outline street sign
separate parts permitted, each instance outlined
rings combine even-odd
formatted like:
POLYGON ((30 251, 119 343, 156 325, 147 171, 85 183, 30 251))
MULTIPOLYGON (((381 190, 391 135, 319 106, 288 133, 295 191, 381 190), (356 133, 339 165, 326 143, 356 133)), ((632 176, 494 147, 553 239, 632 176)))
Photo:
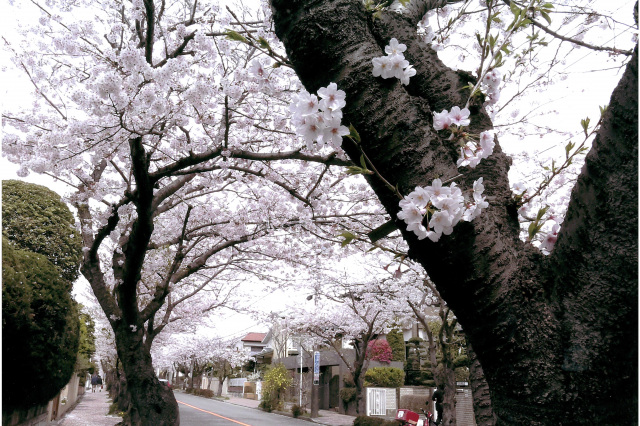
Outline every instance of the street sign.
POLYGON ((313 384, 315 385, 319 385, 320 371, 320 352, 316 351, 314 353, 314 375, 313 384))

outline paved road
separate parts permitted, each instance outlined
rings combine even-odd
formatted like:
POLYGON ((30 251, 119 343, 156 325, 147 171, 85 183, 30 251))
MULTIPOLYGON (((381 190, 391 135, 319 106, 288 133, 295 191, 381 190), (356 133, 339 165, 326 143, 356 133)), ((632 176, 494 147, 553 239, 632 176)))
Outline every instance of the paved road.
POLYGON ((306 421, 271 413, 267 413, 260 410, 240 406, 187 394, 175 392, 174 394, 179 404, 181 426, 203 426, 207 425, 232 426, 236 425, 253 426, 309 426, 314 424, 306 421))

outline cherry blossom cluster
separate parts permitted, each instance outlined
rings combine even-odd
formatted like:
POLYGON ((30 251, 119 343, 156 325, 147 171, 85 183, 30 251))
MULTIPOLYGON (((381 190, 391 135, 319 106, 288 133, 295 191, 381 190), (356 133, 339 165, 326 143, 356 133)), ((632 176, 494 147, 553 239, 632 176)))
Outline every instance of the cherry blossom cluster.
POLYGON ((250 64, 248 71, 249 76, 251 76, 253 81, 257 84, 257 88, 264 93, 270 93, 273 91, 272 82, 270 76, 270 74, 265 67, 270 64, 265 64, 261 59, 255 58, 250 64))
POLYGON ((386 79, 394 77, 400 79, 403 85, 408 85, 410 77, 415 75, 416 71, 404 57, 403 52, 407 49, 406 45, 400 43, 393 37, 385 48, 386 56, 377 57, 372 59, 373 67, 373 76, 386 79))
POLYGON ((499 99, 500 95, 500 91, 499 86, 502 80, 501 72, 497 69, 494 69, 485 75, 482 81, 485 89, 486 94, 489 98, 485 101, 485 105, 493 105, 497 103, 499 99))
POLYGON ((540 249, 542 249, 546 254, 550 253, 553 249, 557 241, 558 235, 560 228, 560 224, 555 222, 554 221, 550 231, 547 232, 545 236, 542 240, 540 245, 540 249))
POLYGON ((303 89, 298 95, 293 97, 290 109, 293 114, 292 123, 296 128, 296 133, 304 139, 309 150, 313 149, 315 141, 317 148, 327 145, 338 149, 342 143, 342 137, 350 133, 348 128, 341 124, 342 114, 341 110, 346 104, 344 91, 337 89, 337 84, 332 82, 326 87, 321 88, 317 91, 321 99, 303 89))
POLYGON ((469 140, 461 150, 461 158, 458 159, 457 166, 460 167, 468 166, 474 168, 478 165, 481 160, 488 157, 493 153, 493 149, 495 145, 493 132, 489 131, 480 132, 479 139, 477 142, 473 139, 469 140))
POLYGON ((429 23, 429 18, 436 13, 432 10, 428 11, 418 23, 417 26, 417 33, 423 42, 427 44, 431 44, 435 38, 435 34, 433 29, 429 23))
POLYGON ((441 179, 435 179, 430 187, 418 187, 399 202, 401 209, 397 216, 408 224, 407 230, 414 232, 420 240, 428 238, 436 243, 443 234, 450 235, 453 231, 453 227, 461 220, 470 222, 481 214, 482 210, 489 206, 482 194, 484 190, 483 178, 479 178, 473 184, 473 202, 466 202, 461 190, 454 182, 448 187, 442 186, 441 179))
MULTIPOLYGON (((540 242, 539 248, 546 254, 550 254, 554 247, 563 221, 566 207, 568 201, 564 196, 560 205, 548 199, 544 201, 549 202, 547 206, 547 214, 542 219, 543 225, 538 233, 535 234, 535 240, 540 242)), ((536 216, 536 211, 531 199, 528 194, 534 193, 536 190, 527 187, 523 182, 517 182, 511 185, 511 189, 515 196, 516 200, 523 204, 518 210, 519 215, 528 220, 522 223, 529 223, 532 219, 527 218, 536 216)), ((523 238, 529 239, 528 231, 523 238)), ((565 176, 560 176, 560 180, 564 180, 565 176)))
POLYGON ((466 108, 461 109, 457 106, 453 106, 450 111, 444 110, 439 113, 434 113, 434 123, 433 125, 435 130, 451 130, 451 139, 458 138, 461 142, 461 156, 456 163, 458 167, 468 166, 472 168, 476 167, 482 159, 489 157, 492 153, 495 145, 493 132, 489 131, 482 132, 477 136, 468 133, 462 128, 470 124, 469 116, 471 112, 466 108))

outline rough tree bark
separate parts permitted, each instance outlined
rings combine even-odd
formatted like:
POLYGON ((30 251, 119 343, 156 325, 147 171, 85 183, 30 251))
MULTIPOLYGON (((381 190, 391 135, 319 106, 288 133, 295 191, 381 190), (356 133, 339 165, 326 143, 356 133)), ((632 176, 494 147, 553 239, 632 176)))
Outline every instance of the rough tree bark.
MULTIPOLYGON (((120 240, 122 251, 113 255, 113 268, 114 276, 120 283, 114 288, 115 298, 111 295, 106 283, 98 255, 98 250, 102 242, 115 228, 120 219, 115 205, 107 224, 94 234, 91 228, 86 225, 82 228, 83 245, 90 248, 84 255, 81 271, 90 284, 95 295, 108 318, 114 332, 118 357, 122 364, 128 391, 131 397, 130 422, 135 425, 179 425, 179 416, 178 405, 172 391, 161 384, 155 374, 150 353, 153 338, 161 331, 162 327, 154 328, 153 316, 163 303, 168 291, 163 291, 141 312, 138 307, 137 286, 140 279, 146 251, 154 228, 153 221, 153 184, 149 171, 149 157, 145 151, 141 137, 129 139, 132 156, 132 169, 137 188, 134 195, 130 195, 138 213, 138 217, 134 222, 129 236, 121 236, 120 240)), ((91 214, 87 203, 77 203, 76 207, 80 218, 84 224, 91 223, 91 214)), ((98 180, 107 162, 102 162, 103 166, 96 169, 92 178, 98 180)))
MULTIPOLYGON (((520 241, 516 208, 512 203, 507 174, 510 160, 497 144, 494 154, 473 170, 462 169, 464 176, 456 181, 462 188, 470 188, 474 180, 482 176, 491 207, 472 223, 458 224, 452 235, 441 238, 440 242, 419 241, 397 217, 399 199, 373 175, 367 179, 408 243, 411 258, 421 263, 462 325, 482 365, 489 384, 498 424, 522 425, 635 424, 637 412, 637 85, 637 52, 635 52, 612 98, 602 125, 571 198, 568 211, 554 252, 546 258, 535 248, 520 241)), ((373 21, 359 1, 272 0, 276 33, 283 42, 295 70, 306 88, 313 92, 333 81, 347 94, 344 121, 353 124, 362 137, 362 148, 383 177, 406 195, 418 185, 426 186, 435 178, 450 179, 458 174, 456 147, 433 131, 432 112, 464 105, 468 92, 460 90, 471 78, 467 73, 450 70, 439 61, 435 52, 415 38, 415 23, 391 13, 373 21), (385 54, 383 48, 393 36, 408 46, 405 56, 418 71, 406 88, 396 79, 383 80, 373 77, 371 59, 385 54)), ((470 132, 476 133, 491 128, 491 122, 482 108, 472 105, 470 132)), ((356 163, 361 155, 359 147, 345 140, 343 148, 356 163)))
POLYGON ((436 357, 437 349, 436 342, 426 317, 412 302, 408 302, 417 319, 422 325, 427 335, 428 341, 428 350, 434 379, 437 386, 441 385, 444 386, 444 394, 442 418, 440 424, 450 426, 456 426, 457 422, 455 405, 456 385, 453 354, 452 355, 450 347, 454 337, 454 333, 457 323, 455 318, 449 323, 449 316, 450 310, 444 307, 444 303, 435 287, 425 279, 425 285, 431 289, 432 293, 439 301, 439 315, 441 319, 441 326, 438 335, 438 345, 441 349, 442 359, 439 366, 436 357))
POLYGON ((496 418, 492 408, 489 389, 484 373, 471 344, 467 340, 467 345, 466 349, 469 357, 469 377, 470 385, 473 397, 473 402, 476 424, 484 426, 494 426, 496 423, 496 418))

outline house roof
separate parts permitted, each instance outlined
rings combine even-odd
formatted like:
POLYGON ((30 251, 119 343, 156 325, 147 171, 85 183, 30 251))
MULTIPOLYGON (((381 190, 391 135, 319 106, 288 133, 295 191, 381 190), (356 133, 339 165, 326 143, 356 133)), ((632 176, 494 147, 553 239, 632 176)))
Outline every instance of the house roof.
POLYGON ((264 340, 267 335, 267 333, 261 333, 249 332, 245 337, 241 339, 241 341, 246 342, 256 342, 260 343, 264 341, 264 340))

